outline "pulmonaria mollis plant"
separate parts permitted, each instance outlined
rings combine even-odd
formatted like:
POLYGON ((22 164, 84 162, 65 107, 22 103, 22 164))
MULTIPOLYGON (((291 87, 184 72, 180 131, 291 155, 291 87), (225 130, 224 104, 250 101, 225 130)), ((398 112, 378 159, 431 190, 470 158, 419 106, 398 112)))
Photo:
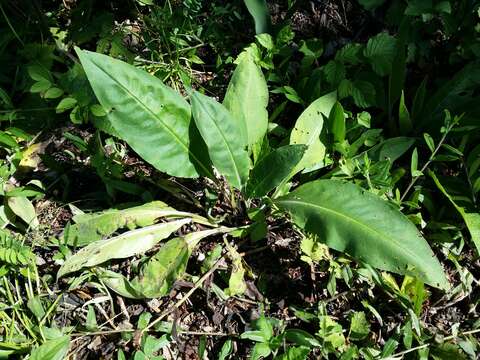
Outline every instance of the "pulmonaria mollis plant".
MULTIPOLYGON (((411 221, 389 202, 351 182, 329 179, 321 179, 305 183, 292 191, 290 180, 297 174, 322 167, 325 156, 325 147, 320 138, 327 120, 335 142, 340 143, 345 139, 345 116, 335 92, 322 96, 307 107, 297 120, 289 138, 289 144, 275 148, 270 145, 267 137, 268 121, 268 88, 261 70, 247 52, 241 54, 226 93, 223 104, 197 91, 190 90, 188 100, 164 84, 157 78, 124 62, 100 54, 76 49, 96 96, 117 136, 123 139, 145 160, 161 171, 174 177, 193 178, 203 176, 219 181, 214 174, 221 174, 230 186, 239 190, 247 204, 262 203, 262 210, 288 215, 297 226, 306 232, 314 234, 329 247, 348 254, 379 269, 414 276, 433 286, 444 289, 450 287, 442 268, 426 241, 411 221), (249 201, 260 197, 260 202, 249 201)), ((216 233, 230 233, 232 229, 209 223, 199 215, 177 212, 163 203, 157 206, 146 205, 133 210, 137 215, 132 227, 143 226, 137 222, 149 214, 146 228, 132 231, 146 231, 152 226, 158 226, 150 234, 150 243, 138 249, 130 249, 119 255, 111 240, 99 240, 101 236, 67 260, 59 275, 98 264, 110 259, 131 256, 150 248, 190 221, 205 223, 213 228, 168 241, 144 266, 143 275, 130 281, 108 270, 99 273, 115 291, 135 297, 153 297, 165 294, 173 280, 182 274, 193 248, 203 237, 216 233), (159 282, 153 289, 144 279, 154 272, 157 263, 167 264, 162 269, 168 268, 167 282, 159 282), (167 216, 177 218, 171 223, 152 225, 156 219, 167 216), (110 255, 98 259, 98 249, 106 246, 110 255)), ((124 218, 114 228, 127 226, 124 218)), ((114 239, 113 242, 125 244, 125 239, 114 239)), ((93 219, 80 219, 78 226, 93 219)))

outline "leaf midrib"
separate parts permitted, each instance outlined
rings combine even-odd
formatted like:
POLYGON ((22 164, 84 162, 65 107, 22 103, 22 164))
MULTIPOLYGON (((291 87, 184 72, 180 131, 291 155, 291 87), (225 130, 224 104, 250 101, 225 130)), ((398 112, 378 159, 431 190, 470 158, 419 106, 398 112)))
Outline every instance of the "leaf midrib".
POLYGON ((402 248, 396 239, 385 234, 380 232, 377 230, 366 225, 354 218, 334 210, 315 204, 303 201, 293 200, 280 200, 276 203, 286 203, 297 204, 314 207, 332 213, 338 217, 345 218, 352 221, 362 227, 376 234, 381 237, 387 238, 392 240, 392 244, 396 246, 400 250, 410 255, 414 258, 421 264, 423 259, 419 257, 415 254, 417 253, 412 252, 407 248, 402 248))
POLYGON ((174 139, 178 143, 183 147, 187 154, 192 156, 192 157, 196 162, 205 172, 207 174, 211 175, 211 173, 195 155, 195 154, 191 152, 187 145, 182 140, 169 126, 162 121, 158 115, 154 113, 154 112, 126 87, 113 77, 101 67, 92 59, 89 59, 93 64, 112 80, 117 84, 129 95, 140 105, 158 121, 168 132, 174 139))
POLYGON ((228 142, 225 137, 223 132, 218 125, 214 119, 207 106, 205 106, 201 100, 197 100, 198 104, 199 104, 210 119, 210 121, 218 131, 220 134, 223 141, 226 145, 228 152, 230 158, 234 165, 234 169, 237 180, 239 185, 241 186, 242 182, 240 174, 238 170, 238 166, 232 151, 228 142))

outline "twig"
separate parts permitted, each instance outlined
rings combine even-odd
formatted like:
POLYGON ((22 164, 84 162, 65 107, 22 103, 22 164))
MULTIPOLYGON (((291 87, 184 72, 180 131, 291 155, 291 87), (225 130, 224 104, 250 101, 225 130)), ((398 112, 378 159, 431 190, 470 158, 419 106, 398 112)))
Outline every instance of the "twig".
MULTIPOLYGON (((423 173, 431 163, 433 160, 438 151, 443 144, 446 138, 449 131, 446 130, 443 135, 438 144, 432 153, 428 160, 421 169, 420 172, 423 173)), ((400 201, 403 201, 406 196, 419 178, 421 177, 419 176, 415 176, 417 177, 413 177, 407 188, 403 194, 400 199, 400 201)))
POLYGON ((180 307, 183 303, 189 299, 189 298, 218 267, 221 261, 225 259, 223 255, 221 258, 217 260, 213 266, 197 281, 192 289, 187 292, 183 298, 178 301, 172 306, 161 314, 160 313, 159 317, 152 322, 146 327, 142 330, 142 334, 148 331, 155 325, 168 315, 180 307))
MULTIPOLYGON (((432 343, 428 343, 406 350, 402 351, 392 355, 391 357, 393 358, 397 357, 402 356, 411 352, 425 348, 426 348, 432 345, 432 343)), ((458 334, 459 335, 451 335, 443 338, 443 341, 449 341, 459 337, 460 336, 472 335, 473 334, 480 333, 480 329, 475 329, 477 330, 472 330, 463 332, 458 334)))

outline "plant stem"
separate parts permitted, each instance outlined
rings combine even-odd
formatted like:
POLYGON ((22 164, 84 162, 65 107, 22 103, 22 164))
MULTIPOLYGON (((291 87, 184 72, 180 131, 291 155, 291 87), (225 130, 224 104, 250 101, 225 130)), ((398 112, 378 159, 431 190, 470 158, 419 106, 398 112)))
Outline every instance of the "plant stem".
MULTIPOLYGON (((433 160, 435 156, 444 142, 450 129, 447 129, 440 140, 438 144, 430 156, 428 160, 421 169, 420 172, 422 173, 426 170, 433 160)), ((419 176, 415 177, 413 177, 400 199, 401 203, 405 198, 406 196, 419 178, 421 177, 419 176)))

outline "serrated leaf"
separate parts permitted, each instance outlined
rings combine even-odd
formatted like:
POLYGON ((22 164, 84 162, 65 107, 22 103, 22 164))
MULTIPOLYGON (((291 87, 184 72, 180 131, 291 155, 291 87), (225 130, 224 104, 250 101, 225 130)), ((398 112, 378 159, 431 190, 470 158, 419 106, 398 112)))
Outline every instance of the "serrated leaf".
POLYGON ((251 173, 245 191, 246 195, 250 197, 260 197, 265 195, 272 190, 288 177, 302 158, 307 148, 305 145, 287 145, 276 149, 263 158, 256 164, 251 173))
POLYGON ((362 59, 361 60, 363 45, 356 43, 348 43, 338 51, 335 56, 335 60, 352 65, 356 65, 360 63, 362 59))
POLYGON ((336 92, 332 92, 323 96, 316 100, 305 109, 299 117, 296 122, 290 136, 290 145, 301 144, 308 146, 301 160, 294 169, 294 173, 321 163, 325 155, 325 147, 321 141, 320 136, 323 126, 324 118, 328 118, 329 114, 337 99, 336 92))
POLYGON ((356 105, 362 108, 366 108, 375 105, 376 101, 376 91, 374 86, 370 82, 361 80, 355 80, 351 85, 352 87, 350 88, 351 94, 356 105))
POLYGON ((427 283, 438 288, 447 289, 449 285, 442 268, 429 246, 413 224, 402 213, 387 202, 354 184, 333 180, 318 180, 303 185, 291 193, 274 201, 279 208, 289 212, 294 222, 306 231, 315 234, 330 247, 339 251, 343 251, 360 260, 380 269, 418 277, 427 283))
POLYGON ((119 259, 126 258, 146 252, 154 246, 160 241, 168 237, 182 226, 190 222, 191 218, 158 224, 135 230, 133 230, 106 240, 95 241, 66 259, 64 263, 58 271, 57 278, 61 277, 86 267, 92 267, 112 259, 119 259))
POLYGON ((241 130, 247 140, 248 146, 250 150, 257 144, 261 142, 267 131, 268 125, 268 114, 267 110, 268 100, 268 90, 266 81, 260 67, 256 65, 252 57, 247 54, 242 59, 235 69, 227 89, 223 103, 236 121, 240 122, 241 130))
POLYGON ((369 40, 364 51, 364 55, 369 61, 371 65, 373 70, 380 76, 384 76, 392 72, 392 64, 395 56, 396 50, 396 39, 386 33, 381 33, 377 35, 369 39, 369 40))
POLYGON ((343 64, 337 61, 331 60, 324 66, 323 70, 325 74, 325 76, 329 84, 333 86, 337 86, 345 77, 346 73, 345 68, 343 64))
POLYGON ((249 158, 246 150, 247 140, 242 135, 240 123, 236 121, 224 106, 213 99, 198 92, 194 92, 191 98, 193 117, 200 133, 207 146, 209 155, 214 165, 222 175, 224 175, 230 184, 237 188, 241 188, 245 183, 248 177, 249 167, 249 158))
POLYGON ((124 62, 99 54, 75 48, 77 52, 93 90, 99 102, 108 113, 107 117, 117 134, 123 139, 145 160, 159 170, 178 177, 197 177, 201 175, 212 176, 208 159, 205 158, 202 144, 193 143, 193 138, 189 135, 192 131, 190 106, 178 93, 166 86, 157 78, 124 62))

